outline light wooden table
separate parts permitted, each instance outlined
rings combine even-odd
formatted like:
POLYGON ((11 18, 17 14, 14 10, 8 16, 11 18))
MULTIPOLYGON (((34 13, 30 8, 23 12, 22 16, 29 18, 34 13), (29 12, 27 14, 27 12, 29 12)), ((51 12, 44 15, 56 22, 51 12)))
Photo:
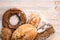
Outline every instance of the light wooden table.
POLYGON ((26 14, 27 15, 30 13, 36 13, 40 15, 43 15, 45 18, 46 16, 46 18, 53 26, 55 30, 55 33, 48 38, 47 40, 60 40, 60 12, 55 9, 55 5, 56 6, 54 2, 54 0, 24 0, 26 1, 22 0, 7 0, 3 1, 5 0, 0 0, 0 32, 1 30, 1 26, 2 28, 1 22, 3 14, 7 9, 15 7, 20 9, 24 11, 26 14))

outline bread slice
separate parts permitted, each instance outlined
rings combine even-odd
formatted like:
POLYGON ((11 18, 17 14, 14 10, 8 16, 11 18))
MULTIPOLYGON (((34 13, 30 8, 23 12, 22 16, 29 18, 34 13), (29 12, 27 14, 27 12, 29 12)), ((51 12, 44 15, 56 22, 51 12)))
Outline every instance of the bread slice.
POLYGON ((54 33, 54 29, 53 26, 51 24, 46 24, 45 26, 42 27, 40 27, 40 29, 38 29, 38 31, 40 30, 40 32, 39 31, 36 37, 35 40, 46 40, 52 34, 54 33), (46 27, 45 27, 46 26, 46 27))

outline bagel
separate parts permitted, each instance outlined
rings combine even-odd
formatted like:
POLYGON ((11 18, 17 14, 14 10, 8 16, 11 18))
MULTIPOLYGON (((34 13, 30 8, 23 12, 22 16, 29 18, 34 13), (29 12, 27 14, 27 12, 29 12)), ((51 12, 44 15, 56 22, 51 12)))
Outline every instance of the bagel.
POLYGON ((34 40, 34 38, 35 38, 37 34, 37 30, 36 27, 33 26, 29 24, 24 24, 20 26, 13 32, 11 40, 34 40))
POLYGON ((8 28, 2 28, 2 40, 11 40, 12 31, 8 28))
POLYGON ((16 8, 13 8, 9 9, 4 13, 2 21, 3 20, 2 22, 3 26, 3 27, 7 27, 13 29, 15 29, 19 26, 25 23, 26 23, 26 16, 24 12, 16 8), (11 16, 12 16, 15 15, 19 18, 19 22, 15 25, 10 24, 10 22, 9 21, 11 16))
POLYGON ((32 13, 29 17, 28 22, 26 23, 28 23, 36 27, 37 27, 40 22, 41 18, 36 14, 34 14, 32 13))

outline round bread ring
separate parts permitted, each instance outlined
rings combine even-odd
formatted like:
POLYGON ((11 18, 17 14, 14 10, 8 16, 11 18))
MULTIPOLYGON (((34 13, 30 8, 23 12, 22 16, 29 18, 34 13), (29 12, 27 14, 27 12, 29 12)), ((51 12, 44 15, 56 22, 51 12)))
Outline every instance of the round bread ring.
POLYGON ((8 10, 4 13, 3 18, 3 19, 2 23, 4 27, 6 27, 10 28, 15 29, 22 24, 26 23, 26 17, 25 13, 20 10, 16 8, 12 8, 8 10), (9 21, 11 16, 12 16, 15 15, 19 18, 19 22, 15 25, 11 25, 9 21))
POLYGON ((11 40, 34 40, 37 34, 37 30, 36 27, 35 27, 30 24, 24 24, 19 27, 13 32, 11 40))

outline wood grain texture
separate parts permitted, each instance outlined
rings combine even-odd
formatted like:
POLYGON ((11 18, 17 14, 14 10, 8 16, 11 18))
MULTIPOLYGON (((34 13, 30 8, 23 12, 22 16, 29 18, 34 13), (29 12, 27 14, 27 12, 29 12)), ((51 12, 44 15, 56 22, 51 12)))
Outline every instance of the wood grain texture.
MULTIPOLYGON (((55 33, 48 38, 47 40, 60 40, 60 11, 59 13, 60 9, 60 6, 59 8, 57 5, 60 5, 60 4, 59 0, 16 0, 18 1, 14 0, 0 0, 0 21, 2 20, 2 17, 4 13, 7 9, 15 7, 20 9, 24 11, 26 14, 27 15, 29 15, 31 13, 36 13, 45 17, 49 22, 50 23, 52 24, 55 30, 55 33), (55 8, 56 6, 57 6, 56 10, 55 8), (56 1, 57 1, 57 2, 56 3, 56 1)), ((1 24, 0 27, 2 27, 1 24)), ((0 23, 1 23, 2 22, 0 22, 0 23)))

